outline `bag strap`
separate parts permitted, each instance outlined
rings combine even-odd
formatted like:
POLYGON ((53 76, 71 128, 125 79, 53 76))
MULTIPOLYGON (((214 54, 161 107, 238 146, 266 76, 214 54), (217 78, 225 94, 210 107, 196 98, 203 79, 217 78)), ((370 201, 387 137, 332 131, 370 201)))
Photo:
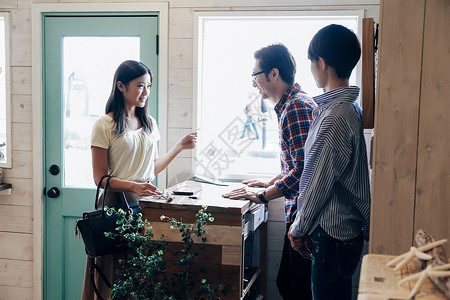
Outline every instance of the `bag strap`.
POLYGON ((121 192, 122 198, 122 199, 124 202, 126 207, 126 211, 131 215, 132 215, 132 209, 131 209, 127 200, 124 192, 121 192))
POLYGON ((109 182, 112 178, 112 176, 108 176, 108 178, 105 184, 103 192, 102 207, 103 211, 105 207, 105 206, 107 191, 108 186, 109 182))
MULTIPOLYGON (((113 177, 109 175, 106 175, 102 176, 97 185, 97 189, 96 194, 94 206, 96 210, 98 207, 97 202, 99 195, 100 190, 102 182, 104 178, 108 177, 108 179, 105 184, 104 193, 105 195, 106 193, 107 186, 109 182, 109 180, 113 177)), ((103 203, 103 208, 104 206, 104 201, 103 203)), ((103 198, 105 198, 104 196, 103 198)))
POLYGON ((96 269, 98 273, 107 286, 107 287, 111 289, 112 287, 111 283, 109 281, 106 276, 101 270, 99 266, 93 261, 96 259, 92 258, 89 258, 90 262, 90 268, 89 266, 90 272, 90 276, 93 288, 95 293, 98 297, 101 300, 105 300, 101 297, 100 293, 97 288, 94 277, 94 272, 96 269))
MULTIPOLYGON (((102 207, 104 210, 105 206, 106 198, 108 185, 110 180, 114 177, 110 175, 105 175, 103 176, 102 176, 98 183, 97 188, 97 190, 95 200, 95 209, 98 209, 97 201, 99 196, 99 192, 101 187, 101 184, 104 178, 108 178, 105 184, 103 191, 102 207)), ((121 192, 122 198, 122 199, 124 202, 126 207, 126 211, 129 212, 130 210, 130 208, 124 192, 121 192)))

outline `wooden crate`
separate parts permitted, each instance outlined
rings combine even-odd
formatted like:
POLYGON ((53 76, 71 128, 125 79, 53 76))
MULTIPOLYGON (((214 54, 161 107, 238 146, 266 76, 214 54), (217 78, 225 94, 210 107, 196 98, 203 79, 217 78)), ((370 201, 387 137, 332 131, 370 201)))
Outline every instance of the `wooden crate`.
MULTIPOLYGON (((408 300, 416 281, 409 281, 399 286, 398 282, 402 279, 408 276, 416 273, 422 270, 417 259, 414 259, 399 271, 394 272, 394 268, 386 266, 387 263, 397 256, 369 254, 364 256, 362 261, 358 295, 358 300, 408 300)), ((446 300, 445 296, 433 285, 431 281, 427 279, 423 284, 414 299, 419 300, 425 299, 428 300, 446 300)))

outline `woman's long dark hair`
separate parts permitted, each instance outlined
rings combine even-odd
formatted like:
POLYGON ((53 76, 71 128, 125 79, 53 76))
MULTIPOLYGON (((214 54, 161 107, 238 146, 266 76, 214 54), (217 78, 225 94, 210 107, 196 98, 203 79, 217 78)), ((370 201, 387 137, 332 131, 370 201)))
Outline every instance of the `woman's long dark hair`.
MULTIPOLYGON (((141 62, 131 60, 127 60, 120 64, 115 73, 111 93, 105 107, 105 115, 113 111, 113 118, 116 123, 116 128, 115 132, 118 136, 124 133, 126 127, 124 101, 122 92, 117 88, 117 82, 121 81, 127 89, 130 82, 131 81, 146 74, 150 74, 150 82, 153 83, 153 75, 150 69, 146 65, 141 62)), ((148 98, 143 108, 136 107, 135 113, 139 120, 144 131, 152 132, 152 122, 148 113, 148 98)))

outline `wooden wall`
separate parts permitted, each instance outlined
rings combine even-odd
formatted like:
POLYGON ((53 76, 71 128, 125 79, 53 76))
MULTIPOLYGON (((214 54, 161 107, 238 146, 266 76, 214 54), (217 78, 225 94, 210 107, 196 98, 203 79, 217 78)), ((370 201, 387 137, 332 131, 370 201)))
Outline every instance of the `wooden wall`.
POLYGON ((0 11, 10 12, 11 75, 12 149, 12 168, 4 170, 4 181, 12 184, 14 188, 9 196, 0 196, 0 299, 33 299, 33 222, 32 173, 33 155, 32 150, 33 146, 32 131, 31 68, 31 50, 30 1, 2 0, 0 4, 0 11))
POLYGON ((450 221, 448 217, 450 210, 450 161, 447 156, 450 143, 450 100, 450 51, 450 1, 442 0, 416 0, 412 6, 409 0, 380 1, 380 44, 376 111, 373 184, 372 189, 372 226, 370 251, 375 253, 398 254, 407 251, 414 243, 413 238, 418 229, 426 230, 438 239, 445 238, 450 239, 450 221))
MULTIPOLYGON (((42 273, 40 264, 34 269, 34 257, 42 252, 35 248, 33 242, 33 230, 41 226, 33 226, 33 221, 40 223, 41 219, 33 220, 33 161, 42 159, 33 154, 33 145, 42 141, 33 140, 32 127, 32 69, 31 8, 34 3, 77 3, 81 5, 89 0, 0 0, 0 11, 10 12, 11 30, 12 130, 12 147, 13 163, 12 168, 4 170, 4 181, 13 184, 12 194, 8 196, 0 195, 0 299, 38 299, 42 273)), ((193 70, 194 11, 226 10, 306 10, 365 9, 367 17, 373 17, 378 21, 379 0, 211 0, 169 0, 169 25, 168 120, 168 147, 172 147, 178 139, 192 128, 193 78, 193 70)), ((275 284, 275 279, 281 252, 281 242, 284 231, 282 199, 270 203, 271 212, 269 224, 268 291, 268 299, 278 299, 275 284)), ((187 178, 191 172, 191 157, 189 153, 183 153, 181 157, 177 158, 169 168, 167 181, 170 185, 187 178)), ((152 0, 97 0, 92 2, 156 2, 152 0)), ((36 257, 36 261, 43 260, 36 257)))

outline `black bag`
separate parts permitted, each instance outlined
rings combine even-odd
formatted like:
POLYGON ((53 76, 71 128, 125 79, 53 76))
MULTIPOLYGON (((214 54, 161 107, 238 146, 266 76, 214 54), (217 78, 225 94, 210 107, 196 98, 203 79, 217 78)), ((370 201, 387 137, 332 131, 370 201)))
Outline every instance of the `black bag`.
MULTIPOLYGON (((117 226, 116 222, 118 218, 117 214, 108 215, 105 210, 105 203, 107 195, 108 195, 107 190, 109 182, 112 176, 106 175, 99 180, 97 187, 97 191, 95 201, 95 209, 93 210, 84 212, 82 218, 77 220, 75 224, 75 234, 81 233, 85 246, 86 254, 92 258, 111 254, 129 249, 127 241, 117 237, 113 239, 105 236, 105 232, 117 233, 117 226), (102 180, 108 176, 103 193, 103 203, 102 208, 98 208, 97 201, 102 181, 102 180)), ((123 203, 118 206, 114 206, 115 209, 121 208, 128 213, 133 215, 136 219, 137 214, 141 213, 141 209, 138 202, 132 202, 128 203, 124 193, 120 193, 123 203)))

